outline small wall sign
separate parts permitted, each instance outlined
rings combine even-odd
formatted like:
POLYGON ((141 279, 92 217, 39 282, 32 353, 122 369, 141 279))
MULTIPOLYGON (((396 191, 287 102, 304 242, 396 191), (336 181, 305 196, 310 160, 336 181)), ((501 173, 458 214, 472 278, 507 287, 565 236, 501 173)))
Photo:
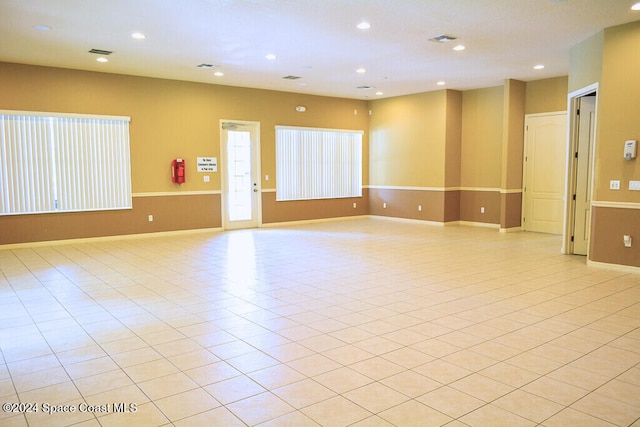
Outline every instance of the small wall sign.
POLYGON ((217 172, 217 157, 197 157, 197 172, 217 172))

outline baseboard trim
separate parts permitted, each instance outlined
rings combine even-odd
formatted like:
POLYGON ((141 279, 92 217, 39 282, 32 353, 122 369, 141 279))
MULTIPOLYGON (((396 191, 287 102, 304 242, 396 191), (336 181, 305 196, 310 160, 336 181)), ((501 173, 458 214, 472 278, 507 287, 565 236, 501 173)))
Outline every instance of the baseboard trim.
POLYGON ((435 221, 424 220, 408 218, 395 217, 379 215, 369 215, 370 219, 381 220, 385 220, 410 224, 415 224, 430 225, 439 226, 441 227, 446 225, 446 223, 435 221))
POLYGON ((468 221, 464 221, 460 220, 462 221, 457 221, 458 224, 468 226, 481 227, 495 229, 500 229, 500 224, 488 223, 478 222, 468 221))
POLYGON ((320 223, 327 222, 332 222, 339 221, 360 219, 369 218, 371 215, 357 215, 355 216, 333 217, 328 218, 324 218, 305 220, 286 221, 280 222, 264 223, 259 226, 259 228, 272 228, 276 227, 285 226, 299 225, 320 223))
POLYGON ((517 227, 504 228, 500 227, 499 231, 502 233, 507 233, 523 231, 521 226, 519 226, 517 227))
POLYGON ((6 250, 30 248, 36 247, 70 245, 76 244, 102 242, 135 239, 149 238, 169 236, 173 236, 219 232, 224 230, 220 227, 218 228, 210 228, 168 231, 130 234, 81 238, 32 242, 17 243, 0 245, 0 250, 6 250))
POLYGON ((631 273, 640 274, 640 267, 609 263, 600 262, 589 260, 587 260, 587 266, 601 268, 623 272, 627 273, 631 273))

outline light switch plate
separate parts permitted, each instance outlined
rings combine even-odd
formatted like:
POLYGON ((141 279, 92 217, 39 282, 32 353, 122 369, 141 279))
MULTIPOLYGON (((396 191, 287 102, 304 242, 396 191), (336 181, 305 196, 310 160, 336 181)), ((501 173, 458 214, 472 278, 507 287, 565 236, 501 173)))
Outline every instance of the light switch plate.
POLYGON ((613 190, 619 190, 620 188, 620 180, 610 180, 610 189, 613 190))
POLYGON ((634 191, 640 191, 640 181, 629 181, 629 190, 634 191))

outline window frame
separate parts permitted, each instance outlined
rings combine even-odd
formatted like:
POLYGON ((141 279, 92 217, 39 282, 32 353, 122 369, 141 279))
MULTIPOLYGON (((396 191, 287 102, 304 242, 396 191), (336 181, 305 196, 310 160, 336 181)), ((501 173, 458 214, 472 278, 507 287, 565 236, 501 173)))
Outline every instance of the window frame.
POLYGON ((353 130, 277 125, 275 129, 276 157, 276 201, 314 200, 362 197, 363 167, 362 140, 365 131, 353 130), (285 141, 284 133, 289 133, 285 141))
POLYGON ((81 114, 6 110, 0 110, 0 158, 2 165, 0 172, 0 216, 51 213, 58 213, 132 209, 130 126, 131 117, 81 114), (39 133, 34 137, 34 129, 39 133))

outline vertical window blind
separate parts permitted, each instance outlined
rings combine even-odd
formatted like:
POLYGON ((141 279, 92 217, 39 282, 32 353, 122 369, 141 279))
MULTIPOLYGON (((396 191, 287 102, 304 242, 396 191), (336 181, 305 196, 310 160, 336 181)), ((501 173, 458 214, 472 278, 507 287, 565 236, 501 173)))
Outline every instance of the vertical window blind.
POLYGON ((116 209, 128 209, 132 208, 130 161, 129 118, 125 117, 65 115, 46 113, 0 112, 0 158, 2 165, 0 172, 0 215, 116 209))
POLYGON ((352 131, 276 126, 276 201, 332 198, 362 197, 362 131, 352 131))

